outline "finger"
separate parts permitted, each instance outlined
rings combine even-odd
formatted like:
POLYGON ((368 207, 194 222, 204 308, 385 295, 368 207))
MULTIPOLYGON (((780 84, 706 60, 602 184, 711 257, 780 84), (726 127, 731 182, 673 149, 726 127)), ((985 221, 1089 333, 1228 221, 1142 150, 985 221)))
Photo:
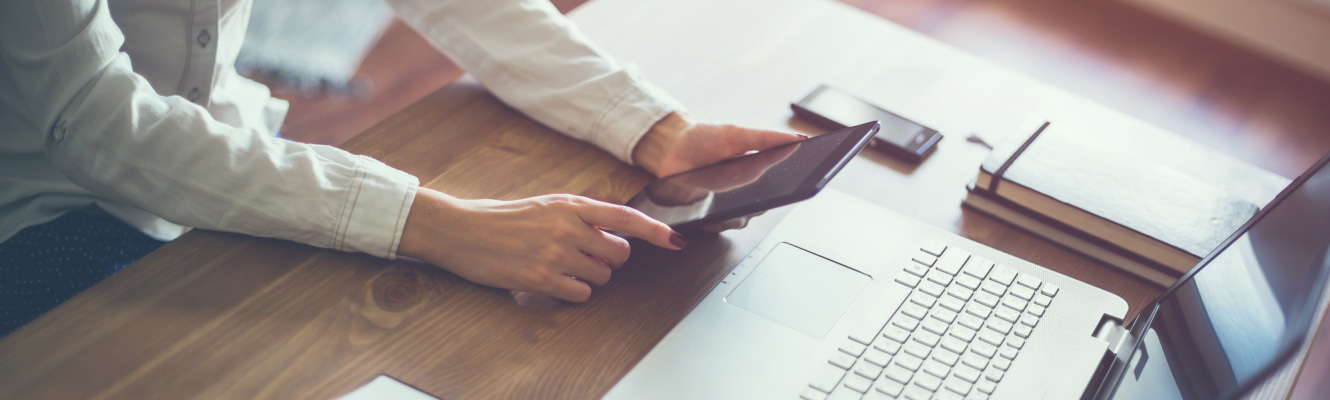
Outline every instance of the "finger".
POLYGON ((728 220, 719 223, 713 224, 703 227, 703 230, 708 232, 717 233, 728 230, 735 229, 741 229, 746 227, 751 216, 737 218, 728 220))
POLYGON ((564 262, 561 268, 568 275, 599 286, 608 283, 612 272, 611 268, 605 264, 582 254, 577 254, 564 262))
POLYGON ((730 135, 731 142, 740 149, 745 150, 764 150, 781 145, 799 141, 805 139, 806 136, 790 133, 775 131, 738 128, 737 134, 730 135))
POLYGON ((574 302, 583 302, 590 298, 591 290, 590 286, 586 283, 572 277, 563 276, 553 280, 550 288, 546 292, 540 293, 567 301, 574 302))
POLYGON ((687 245, 687 241, 667 225, 651 218, 637 210, 624 206, 616 205, 587 199, 583 206, 577 209, 577 213, 583 221, 596 227, 622 232, 645 240, 657 246, 665 248, 678 250, 683 248, 687 245))
POLYGON ((598 261, 602 262, 612 268, 619 268, 629 257, 631 250, 629 243, 624 239, 595 228, 590 228, 595 231, 594 236, 590 238, 585 242, 581 244, 579 249, 598 261))

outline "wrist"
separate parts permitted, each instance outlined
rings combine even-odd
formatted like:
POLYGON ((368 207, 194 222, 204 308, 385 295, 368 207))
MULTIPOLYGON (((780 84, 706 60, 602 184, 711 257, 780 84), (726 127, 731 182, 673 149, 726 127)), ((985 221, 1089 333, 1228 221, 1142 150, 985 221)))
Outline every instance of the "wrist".
POLYGON ((678 112, 671 112, 653 125, 643 136, 634 148, 632 154, 632 161, 654 175, 659 177, 663 162, 672 149, 683 132, 692 126, 692 122, 685 116, 678 112))
POLYGON ((429 254, 435 247, 430 243, 438 236, 432 231, 443 224, 436 222, 449 220, 447 214, 458 208, 461 200, 432 189, 421 187, 417 192, 403 228, 402 234, 398 248, 398 255, 426 261, 431 258, 429 254))

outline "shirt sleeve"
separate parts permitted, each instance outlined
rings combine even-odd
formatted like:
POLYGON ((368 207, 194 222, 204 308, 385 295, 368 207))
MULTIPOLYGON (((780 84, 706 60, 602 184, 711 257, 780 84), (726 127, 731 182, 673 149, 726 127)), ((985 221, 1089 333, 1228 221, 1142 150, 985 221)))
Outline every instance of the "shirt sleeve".
POLYGON ((395 256, 402 229, 419 183, 415 177, 367 157, 354 155, 332 147, 297 143, 278 139, 252 129, 237 128, 216 121, 204 109, 177 96, 161 97, 133 69, 127 55, 118 51, 124 38, 108 13, 105 0, 44 0, 40 1, 7 1, 0 5, 0 78, 18 91, 23 104, 4 105, 21 111, 36 134, 42 134, 45 154, 70 180, 98 195, 141 208, 176 223, 194 227, 290 240, 321 247, 362 252, 390 259, 395 256))
POLYGON ((640 77, 635 70, 621 65, 589 42, 576 27, 546 0, 387 0, 399 15, 503 101, 545 125, 578 139, 591 142, 625 162, 632 164, 631 154, 639 139, 658 121, 671 112, 684 110, 679 103, 640 77))

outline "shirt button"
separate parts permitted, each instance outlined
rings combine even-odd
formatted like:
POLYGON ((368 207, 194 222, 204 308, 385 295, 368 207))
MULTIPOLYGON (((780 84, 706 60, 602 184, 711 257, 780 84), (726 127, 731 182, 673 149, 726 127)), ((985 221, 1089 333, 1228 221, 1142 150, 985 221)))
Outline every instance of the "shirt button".
POLYGON ((206 47, 210 41, 211 37, 209 33, 206 29, 203 29, 196 38, 196 42, 202 47, 206 47))
POLYGON ((197 102, 201 95, 201 93, 197 87, 193 87, 186 97, 190 102, 197 102))
POLYGON ((57 141, 62 141, 65 137, 66 132, 67 128, 66 129, 66 124, 62 121, 57 125, 52 128, 53 137, 57 141))

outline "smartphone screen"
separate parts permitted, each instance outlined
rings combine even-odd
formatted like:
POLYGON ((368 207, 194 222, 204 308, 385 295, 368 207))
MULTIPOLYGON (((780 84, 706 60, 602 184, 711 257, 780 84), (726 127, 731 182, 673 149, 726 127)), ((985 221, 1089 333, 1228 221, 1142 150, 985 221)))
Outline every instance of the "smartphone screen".
POLYGON ((930 129, 873 106, 840 91, 828 88, 804 100, 804 106, 843 126, 876 120, 883 125, 875 137, 899 144, 908 143, 916 137, 930 129))
POLYGON ((877 124, 865 124, 723 161, 696 169, 662 178, 650 184, 625 204, 675 228, 687 224, 703 225, 751 214, 811 197, 862 147, 876 130, 877 124))

